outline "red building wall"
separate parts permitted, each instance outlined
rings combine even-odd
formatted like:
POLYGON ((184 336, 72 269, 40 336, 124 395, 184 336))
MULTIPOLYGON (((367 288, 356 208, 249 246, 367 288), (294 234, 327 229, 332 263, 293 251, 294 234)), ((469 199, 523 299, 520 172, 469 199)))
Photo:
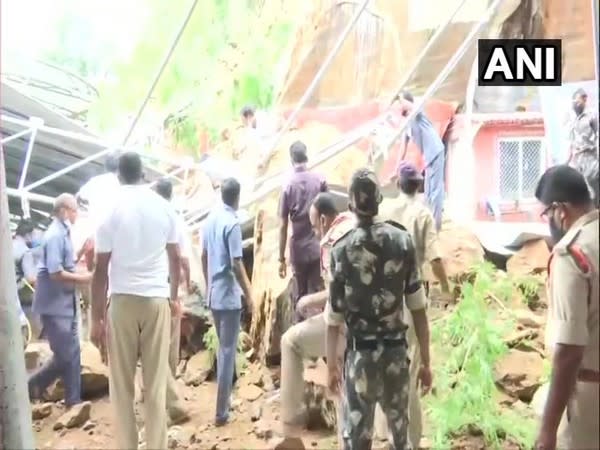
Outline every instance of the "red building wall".
MULTIPOLYGON (((515 123, 490 123, 483 125, 474 139, 475 159, 475 165, 477 169, 474 175, 477 189, 477 203, 476 220, 495 220, 486 212, 484 200, 490 197, 499 197, 499 177, 500 171, 498 155, 498 139, 514 137, 522 138, 529 137, 544 138, 544 126, 542 122, 528 123, 513 122, 515 123)), ((502 222, 523 222, 540 221, 541 207, 534 201, 525 204, 517 205, 513 203, 501 203, 500 209, 502 222)), ((542 156, 545 162, 545 167, 548 167, 550 161, 547 149, 542 156)))

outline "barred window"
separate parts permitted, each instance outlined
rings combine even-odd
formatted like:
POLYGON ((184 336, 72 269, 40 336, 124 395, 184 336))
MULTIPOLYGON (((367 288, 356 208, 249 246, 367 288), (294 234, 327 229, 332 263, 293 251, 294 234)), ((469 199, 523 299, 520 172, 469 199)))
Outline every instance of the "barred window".
POLYGON ((543 156, 544 148, 542 138, 506 138, 500 140, 498 144, 499 172, 499 193, 501 201, 520 201, 533 199, 537 183, 542 174, 544 160, 543 156))

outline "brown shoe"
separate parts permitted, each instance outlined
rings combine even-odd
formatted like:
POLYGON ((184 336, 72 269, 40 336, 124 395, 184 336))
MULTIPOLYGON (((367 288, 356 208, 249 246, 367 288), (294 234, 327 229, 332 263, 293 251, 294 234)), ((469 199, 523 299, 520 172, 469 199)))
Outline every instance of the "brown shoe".
POLYGON ((168 412, 169 420, 169 426, 180 425, 189 421, 190 417, 189 413, 184 409, 178 406, 169 408, 168 412))
POLYGON ((306 450, 302 440, 299 438, 287 437, 274 446, 274 450, 306 450))

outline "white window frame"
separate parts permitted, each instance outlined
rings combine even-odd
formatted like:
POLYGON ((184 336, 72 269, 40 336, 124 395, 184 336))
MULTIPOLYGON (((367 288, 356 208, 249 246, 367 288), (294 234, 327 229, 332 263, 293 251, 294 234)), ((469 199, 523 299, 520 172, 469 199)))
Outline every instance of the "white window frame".
POLYGON ((523 197, 523 145, 525 141, 540 141, 540 175, 543 173, 546 167, 547 146, 545 136, 503 136, 496 139, 496 151, 497 195, 502 205, 517 205, 525 203, 535 203, 535 196, 527 197, 523 197), (502 198, 501 187, 501 142, 516 142, 519 144, 518 169, 518 197, 515 199, 508 199, 502 198))

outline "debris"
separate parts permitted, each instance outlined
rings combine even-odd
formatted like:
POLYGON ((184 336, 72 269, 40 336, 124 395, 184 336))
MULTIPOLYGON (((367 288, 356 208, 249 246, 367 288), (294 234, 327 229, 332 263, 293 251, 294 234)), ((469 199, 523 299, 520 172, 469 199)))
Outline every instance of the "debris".
POLYGON ((40 367, 47 361, 52 357, 52 353, 47 342, 33 342, 29 344, 25 350, 25 357, 26 369, 29 371, 33 371, 40 367))
POLYGON ((510 348, 512 348, 516 346, 525 340, 530 340, 534 339, 538 336, 538 332, 535 330, 528 329, 519 331, 511 335, 504 340, 505 344, 510 348))
POLYGON ((506 266, 508 275, 516 276, 524 276, 541 273, 546 271, 550 253, 547 245, 544 239, 538 239, 524 243, 522 247, 512 256, 509 259, 506 266))
POLYGON ((41 420, 51 415, 52 413, 53 407, 52 403, 45 403, 43 404, 36 404, 32 405, 32 420, 41 420))
POLYGON ((327 366, 323 360, 318 360, 316 368, 305 368, 304 375, 305 386, 304 389, 304 399, 306 415, 306 427, 311 430, 324 429, 334 430, 337 422, 337 412, 335 401, 329 395, 327 384, 327 366))
POLYGON ((543 359, 538 353, 521 351, 512 349, 499 363, 496 369, 497 373, 496 381, 500 388, 509 395, 518 399, 526 403, 530 402, 535 392, 541 384, 541 380, 543 367, 543 359))
POLYGON ((520 326, 527 328, 541 328, 543 325, 543 318, 542 318, 531 311, 523 309, 519 309, 514 311, 513 312, 514 316, 520 326))
POLYGON ((186 385, 191 386, 198 386, 209 378, 213 373, 214 363, 209 352, 207 351, 202 351, 192 356, 187 363, 183 379, 186 385))
POLYGON ((96 426, 96 423, 90 420, 88 420, 84 425, 82 429, 85 431, 89 431, 93 430, 96 426))
POLYGON ((267 440, 271 439, 273 435, 273 431, 272 426, 267 423, 264 421, 260 421, 255 424, 253 431, 256 436, 260 439, 267 440))
MULTIPOLYGON (((444 255, 444 263, 448 277, 454 281, 459 283, 468 279, 472 273, 474 267, 484 261, 484 251, 479 240, 475 234, 466 227, 450 223, 448 227, 442 228, 439 234, 440 250, 440 254, 444 255)), ((424 274, 425 279, 429 281, 435 279, 432 274, 429 265, 425 265, 424 274)))
POLYGON ((262 389, 255 385, 244 385, 239 387, 237 394, 239 397, 247 401, 254 401, 261 397, 263 393, 262 389))
POLYGON ((181 332, 180 351, 182 359, 192 357, 205 348, 203 339, 205 334, 211 326, 210 316, 207 310, 201 306, 200 300, 186 308, 181 321, 181 332))
POLYGON ((91 405, 90 401, 86 401, 73 406, 62 415, 57 421, 54 425, 54 430, 60 430, 64 428, 72 428, 79 427, 86 423, 90 419, 91 405))
POLYGON ((173 449, 180 448, 183 441, 182 438, 183 431, 181 427, 177 426, 174 426, 169 429, 167 434, 168 440, 168 448, 173 449))

